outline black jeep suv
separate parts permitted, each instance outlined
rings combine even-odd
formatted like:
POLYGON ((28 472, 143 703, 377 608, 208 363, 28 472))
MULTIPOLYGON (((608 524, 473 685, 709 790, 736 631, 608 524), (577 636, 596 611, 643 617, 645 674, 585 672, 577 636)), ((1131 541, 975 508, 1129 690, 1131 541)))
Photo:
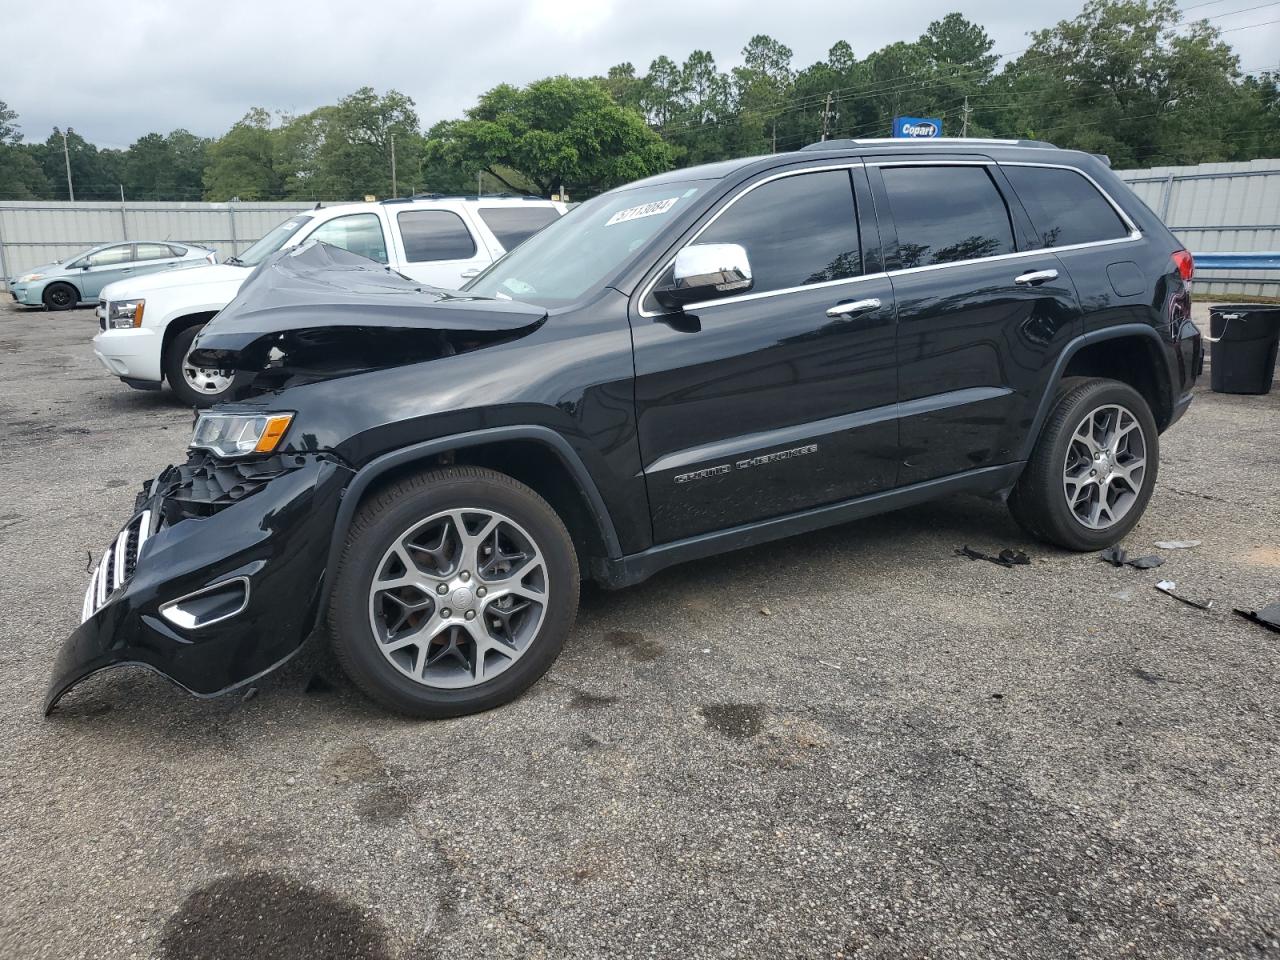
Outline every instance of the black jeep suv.
MULTIPOLYGON (((382 704, 408 714, 433 718, 485 709, 515 698, 549 668, 574 623, 581 577, 616 589, 667 566, 963 491, 1002 497, 1031 534, 1074 551, 1114 544, 1139 520, 1156 482, 1160 434, 1184 413, 1202 363, 1202 342, 1189 316, 1192 257, 1099 158, 1031 141, 830 141, 796 152, 673 171, 595 197, 526 242, 456 293, 424 288, 367 260, 318 244, 268 260, 196 341, 193 363, 235 373, 240 397, 199 415, 188 461, 145 484, 133 517, 100 560, 84 600, 83 621, 60 653, 45 708, 88 674, 123 662, 153 668, 200 696, 246 683, 290 657, 321 621, 353 682, 382 704)), ((435 223, 446 255, 450 225, 435 223)))

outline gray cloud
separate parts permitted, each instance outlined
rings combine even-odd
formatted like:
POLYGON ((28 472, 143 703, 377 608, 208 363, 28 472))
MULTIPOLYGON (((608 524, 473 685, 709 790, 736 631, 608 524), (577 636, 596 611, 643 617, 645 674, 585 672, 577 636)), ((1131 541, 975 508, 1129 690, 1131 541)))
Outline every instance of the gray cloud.
MULTIPOLYGON (((14 40, 1 55, 0 97, 18 111, 27 140, 43 140, 54 125, 70 126, 98 145, 123 147, 145 133, 183 127, 201 135, 218 135, 253 106, 298 113, 332 101, 362 85, 398 89, 413 97, 424 125, 460 115, 485 90, 500 82, 524 83, 549 74, 602 74, 610 65, 629 59, 641 73, 661 53, 681 61, 693 49, 710 49, 723 70, 739 62, 739 51, 753 33, 768 33, 793 48, 797 67, 821 58, 835 41, 845 38, 860 56, 891 41, 915 39, 933 20, 960 6, 952 0, 900 0, 894 3, 860 4, 796 0, 764 6, 727 0, 622 2, 614 0, 467 0, 421 4, 405 0, 359 5, 322 0, 226 0, 199 4, 130 0, 61 2, 55 6, 12 0, 4 17, 5 34, 14 40), (59 22, 75 26, 70 33, 56 29, 59 22)), ((970 0, 962 12, 988 29, 1002 54, 1026 47, 1028 32, 1074 14, 1077 8, 1043 0, 1014 4, 997 0, 970 0)), ((1275 67, 1279 25, 1227 33, 1247 68, 1275 67)), ((1224 28, 1272 19, 1269 9, 1214 20, 1224 28)), ((1222 0, 1196 13, 1209 15, 1254 4, 1222 0)))

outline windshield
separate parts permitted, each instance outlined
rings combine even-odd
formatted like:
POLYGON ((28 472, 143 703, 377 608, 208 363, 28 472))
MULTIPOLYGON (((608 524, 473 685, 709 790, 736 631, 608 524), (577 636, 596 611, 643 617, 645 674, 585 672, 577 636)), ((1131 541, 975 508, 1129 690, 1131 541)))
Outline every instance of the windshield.
POLYGON ((226 263, 245 266, 256 266, 269 256, 279 250, 287 240, 313 218, 303 215, 291 218, 280 224, 241 254, 228 259, 226 263))
POLYGON ((515 299, 549 307, 572 302, 597 285, 608 280, 629 257, 684 210, 712 181, 671 182, 610 192, 590 200, 548 226, 492 265, 465 288, 468 292, 482 296, 515 299))

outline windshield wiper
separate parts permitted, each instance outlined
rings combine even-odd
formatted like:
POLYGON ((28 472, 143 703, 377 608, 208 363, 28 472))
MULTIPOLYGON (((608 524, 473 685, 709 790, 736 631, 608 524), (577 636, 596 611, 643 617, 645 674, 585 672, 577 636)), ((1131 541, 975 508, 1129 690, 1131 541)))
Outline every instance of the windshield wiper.
POLYGON ((237 257, 232 257, 222 262, 225 264, 232 265, 245 266, 244 262, 237 257))

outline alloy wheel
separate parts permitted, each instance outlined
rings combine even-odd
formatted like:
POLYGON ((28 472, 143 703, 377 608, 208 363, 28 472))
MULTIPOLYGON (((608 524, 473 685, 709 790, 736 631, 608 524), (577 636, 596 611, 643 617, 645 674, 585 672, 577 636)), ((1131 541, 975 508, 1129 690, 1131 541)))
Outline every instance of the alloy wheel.
POLYGON ((1096 530, 1106 529, 1121 521, 1138 500, 1146 474, 1146 439, 1139 421, 1130 410, 1120 404, 1108 404, 1095 409, 1085 416, 1072 434, 1063 467, 1063 490, 1068 506, 1076 520, 1085 527, 1096 530))
POLYGON ((456 689, 480 685, 506 670, 527 651, 537 635, 547 611, 548 593, 547 568, 541 551, 527 530, 505 515, 483 508, 458 508, 436 514, 414 525, 395 539, 378 564, 369 591, 369 621, 375 643, 390 663, 410 680, 432 687, 456 689))
POLYGON ((230 387, 234 376, 233 371, 195 366, 190 359, 191 350, 189 350, 182 363, 182 375, 187 385, 195 392, 212 395, 222 393, 230 387))

